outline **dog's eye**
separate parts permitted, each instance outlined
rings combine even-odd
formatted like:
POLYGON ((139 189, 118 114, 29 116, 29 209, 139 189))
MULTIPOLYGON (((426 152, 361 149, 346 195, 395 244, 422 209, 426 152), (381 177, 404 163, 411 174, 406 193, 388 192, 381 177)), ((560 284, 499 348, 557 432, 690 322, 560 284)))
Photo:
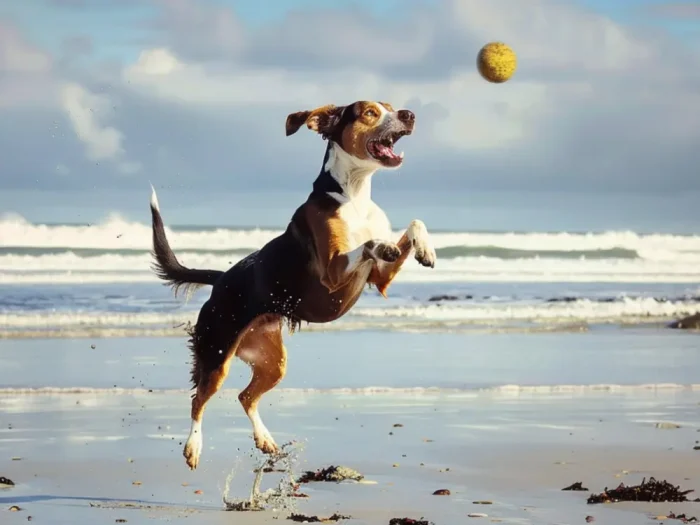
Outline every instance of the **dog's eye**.
POLYGON ((376 111, 372 109, 369 109, 364 112, 364 116, 368 117, 372 117, 374 118, 378 117, 378 115, 376 111))

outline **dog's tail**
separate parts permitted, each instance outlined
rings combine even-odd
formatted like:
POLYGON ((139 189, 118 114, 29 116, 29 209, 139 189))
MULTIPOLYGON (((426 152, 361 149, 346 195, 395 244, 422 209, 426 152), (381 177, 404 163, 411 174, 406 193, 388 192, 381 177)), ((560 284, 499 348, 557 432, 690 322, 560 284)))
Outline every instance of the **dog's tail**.
POLYGON ((154 261, 152 268, 157 276, 173 288, 176 296, 181 289, 188 298, 201 286, 214 284, 224 272, 216 270, 209 270, 191 269, 184 266, 178 261, 168 242, 162 218, 160 214, 158 199, 153 186, 150 204, 152 219, 153 245, 153 253, 154 261))

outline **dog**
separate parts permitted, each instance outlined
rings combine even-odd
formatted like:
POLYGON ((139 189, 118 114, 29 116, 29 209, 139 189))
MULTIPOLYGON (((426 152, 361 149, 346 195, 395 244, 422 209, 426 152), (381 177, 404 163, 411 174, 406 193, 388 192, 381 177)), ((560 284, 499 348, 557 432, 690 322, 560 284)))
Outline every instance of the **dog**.
POLYGON ((385 298, 387 289, 411 253, 422 266, 434 268, 436 255, 424 222, 413 220, 397 242, 390 240, 393 234, 387 215, 371 200, 371 178, 378 169, 397 169, 403 163, 403 153, 395 153, 393 147, 400 138, 414 132, 415 114, 407 109, 395 110, 389 103, 360 101, 346 106, 327 105, 312 110, 293 113, 286 118, 286 136, 294 135, 304 124, 328 142, 321 170, 306 201, 295 211, 285 231, 226 271, 191 269, 180 264, 168 243, 155 189, 151 196, 154 272, 176 292, 182 288, 189 293, 204 285, 213 286, 210 297, 201 308, 195 326, 189 330, 189 344, 193 360, 191 374, 193 389, 190 433, 183 451, 187 464, 193 471, 198 466, 202 449, 202 418, 206 404, 225 382, 232 358, 236 356, 252 367, 252 379, 238 398, 251 423, 256 447, 266 454, 275 455, 280 450, 259 415, 258 406, 262 396, 276 386, 285 376, 287 359, 282 333, 285 323, 293 333, 302 323, 326 323, 338 319, 353 307, 366 285, 373 285, 385 298))

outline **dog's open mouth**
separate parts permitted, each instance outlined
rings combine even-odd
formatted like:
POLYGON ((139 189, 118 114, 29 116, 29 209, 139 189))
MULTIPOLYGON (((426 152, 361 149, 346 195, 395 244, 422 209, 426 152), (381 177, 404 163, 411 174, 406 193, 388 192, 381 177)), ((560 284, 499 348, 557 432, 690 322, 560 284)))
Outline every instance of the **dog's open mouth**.
POLYGON ((367 149, 370 155, 387 167, 397 167, 402 163, 404 155, 401 151, 398 155, 393 149, 396 142, 402 137, 411 133, 410 131, 400 131, 391 133, 380 139, 373 139, 368 142, 367 149))

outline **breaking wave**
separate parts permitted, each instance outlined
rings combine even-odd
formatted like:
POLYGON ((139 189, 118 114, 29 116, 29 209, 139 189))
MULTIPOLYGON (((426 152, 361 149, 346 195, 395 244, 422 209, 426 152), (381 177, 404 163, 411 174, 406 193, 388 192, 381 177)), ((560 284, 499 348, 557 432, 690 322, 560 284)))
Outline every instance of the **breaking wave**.
MULTIPOLYGON (((432 234, 436 248, 441 249, 456 247, 476 248, 483 251, 496 250, 483 255, 498 256, 498 250, 512 250, 519 257, 519 251, 546 254, 550 252, 558 258, 569 251, 577 257, 602 251, 604 255, 620 258, 640 257, 655 260, 667 260, 669 255, 679 253, 691 253, 700 260, 700 236, 671 235, 667 234, 641 234, 630 231, 612 231, 600 233, 516 233, 438 232, 432 234)), ((104 223, 93 225, 57 225, 33 224, 16 215, 0 220, 1 241, 0 246, 21 248, 75 248, 97 250, 151 250, 151 232, 150 225, 125 220, 113 214, 104 223)), ((261 229, 204 228, 185 227, 181 228, 165 228, 174 249, 187 250, 222 251, 258 248, 280 233, 281 230, 261 229)), ((456 252, 456 256, 473 255, 468 252, 456 252)))
MULTIPOLYGON (((624 297, 616 299, 581 299, 569 298, 565 301, 513 302, 477 302, 463 301, 444 303, 420 303, 379 306, 357 306, 335 323, 306 325, 303 330, 316 331, 371 330, 418 331, 472 329, 487 327, 500 330, 538 331, 543 330, 582 330, 590 323, 642 323, 661 322, 696 312, 700 307, 700 299, 693 297, 671 300, 648 297, 635 298, 624 297)), ((46 336, 58 337, 117 336, 155 336, 182 335, 184 326, 196 320, 197 309, 167 313, 159 312, 40 311, 0 312, 0 337, 20 338, 46 336)))
MULTIPOLYGON (((438 253, 438 265, 431 272, 410 263, 397 279, 406 282, 657 282, 700 282, 700 236, 643 234, 627 231, 613 231, 600 233, 516 233, 434 232, 432 238, 438 253)), ((0 284, 101 283, 136 282, 154 282, 155 278, 150 269, 151 230, 149 225, 125 220, 115 215, 96 225, 57 225, 33 224, 16 215, 0 220, 0 284)), ((173 248, 185 265, 203 268, 226 269, 251 251, 260 247, 281 232, 271 229, 200 228, 167 228, 173 248)))

